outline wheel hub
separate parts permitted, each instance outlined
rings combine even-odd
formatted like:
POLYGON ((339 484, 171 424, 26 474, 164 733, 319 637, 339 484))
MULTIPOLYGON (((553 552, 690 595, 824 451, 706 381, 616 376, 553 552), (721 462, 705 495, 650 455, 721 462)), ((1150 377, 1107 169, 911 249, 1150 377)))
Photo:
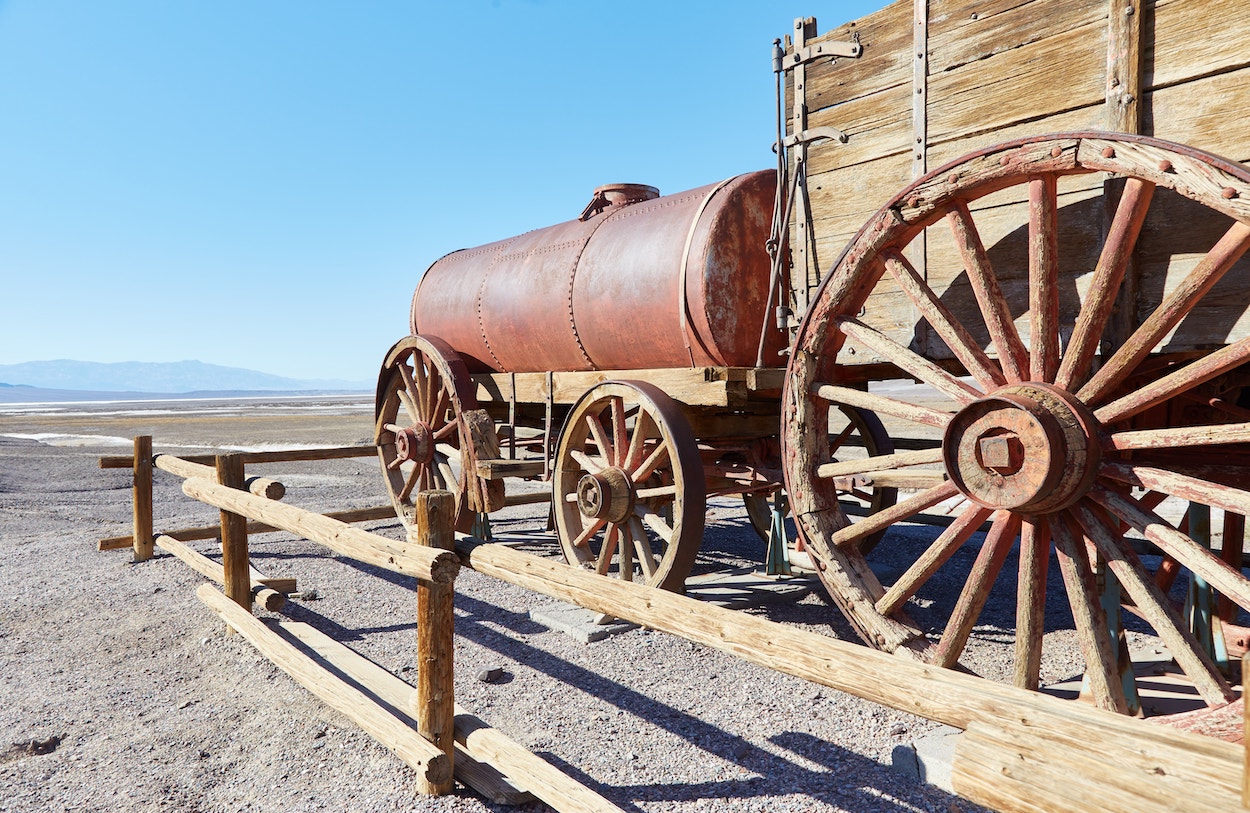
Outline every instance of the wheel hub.
POLYGON ((1051 512, 1069 506, 1088 490, 1096 475, 1099 461, 1099 445, 1096 439, 1097 421, 1086 407, 1068 393, 1046 384, 1031 383, 1004 387, 964 407, 948 425, 943 442, 943 460, 951 479, 968 498, 985 507, 1035 513, 1051 512))
POLYGON ((586 474, 579 479, 576 492, 578 508, 582 515, 596 519, 605 519, 610 522, 619 523, 629 516, 634 507, 634 490, 629 476, 622 468, 610 467, 598 473, 586 474))
POLYGON ((395 433, 394 447, 397 459, 403 462, 415 462, 419 464, 427 464, 433 459, 435 446, 431 429, 425 422, 419 422, 414 425, 395 433))

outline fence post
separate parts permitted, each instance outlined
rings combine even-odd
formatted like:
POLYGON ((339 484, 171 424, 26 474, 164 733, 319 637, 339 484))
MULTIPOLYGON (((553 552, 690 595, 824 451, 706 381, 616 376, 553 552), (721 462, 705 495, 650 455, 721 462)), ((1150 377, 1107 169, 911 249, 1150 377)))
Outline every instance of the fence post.
MULTIPOLYGON (((224 576, 224 591, 227 596, 250 613, 252 605, 250 568, 248 548, 247 519, 243 516, 223 509, 220 513, 221 536, 224 576)), ((217 480, 221 485, 236 489, 242 489, 244 484, 244 466, 242 456, 236 453, 216 456, 217 480)))
MULTIPOLYGON (((418 680, 412 709, 419 734, 446 753, 449 760, 454 760, 454 581, 442 584, 417 580, 417 640, 418 680)), ((419 492, 416 504, 416 532, 410 532, 410 541, 420 545, 454 551, 454 496, 446 491, 419 492)), ((453 782, 449 775, 447 782, 435 783, 419 778, 418 783, 422 792, 431 795, 442 795, 452 792, 453 782)))
POLYGON ((149 560, 154 554, 153 487, 152 442, 151 436, 136 436, 133 441, 132 545, 134 562, 149 560))

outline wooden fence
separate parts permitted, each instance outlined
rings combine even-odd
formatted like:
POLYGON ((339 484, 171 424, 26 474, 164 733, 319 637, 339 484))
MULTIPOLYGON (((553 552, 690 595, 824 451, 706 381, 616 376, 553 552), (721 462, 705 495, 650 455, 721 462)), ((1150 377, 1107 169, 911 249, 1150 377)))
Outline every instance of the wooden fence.
MULTIPOLYGON (((415 769, 425 793, 447 793, 453 775, 496 801, 517 802, 532 794, 561 812, 619 809, 454 704, 453 694, 453 584, 461 566, 531 590, 718 649, 752 663, 965 730, 953 758, 953 787, 961 796, 1001 811, 1222 811, 1250 809, 1246 747, 920 663, 626 581, 612 579, 505 546, 454 534, 451 494, 427 491, 418 495, 416 527, 405 544, 252 492, 278 491, 277 481, 245 480, 243 462, 273 461, 273 454, 220 456, 211 469, 199 460, 153 462, 150 438, 137 438, 134 458, 101 458, 101 466, 132 468, 135 473, 135 530, 129 541, 139 559, 158 544, 226 588, 225 595, 206 584, 197 591, 199 598, 273 662, 330 705, 344 713, 415 769), (248 531, 285 529, 351 557, 418 578, 418 680, 415 688, 307 625, 286 621, 268 625, 250 614, 253 591, 262 599, 293 582, 259 577, 247 562, 248 531), (176 532, 154 536, 151 530, 151 474, 153 467, 184 476, 183 492, 222 511, 223 562, 220 566, 186 547, 176 532)), ((101 548, 121 548, 116 538, 101 543, 101 548)), ((332 450, 337 457, 356 456, 347 450, 332 450)), ((317 459, 309 454, 284 459, 317 459)))

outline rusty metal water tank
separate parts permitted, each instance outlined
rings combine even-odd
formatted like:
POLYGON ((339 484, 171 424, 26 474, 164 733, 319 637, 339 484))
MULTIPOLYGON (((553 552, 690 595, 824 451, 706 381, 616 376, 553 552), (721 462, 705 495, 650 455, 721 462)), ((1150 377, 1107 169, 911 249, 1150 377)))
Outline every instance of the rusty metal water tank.
MULTIPOLYGON (((470 369, 478 371, 524 372, 754 365, 767 304, 770 263, 766 250, 774 199, 775 172, 769 170, 738 176, 717 184, 661 198, 653 187, 626 183, 600 187, 579 219, 445 256, 428 269, 413 295, 411 332, 440 337, 463 356, 470 369)), ((776 360, 783 338, 773 329, 765 359, 776 360)))

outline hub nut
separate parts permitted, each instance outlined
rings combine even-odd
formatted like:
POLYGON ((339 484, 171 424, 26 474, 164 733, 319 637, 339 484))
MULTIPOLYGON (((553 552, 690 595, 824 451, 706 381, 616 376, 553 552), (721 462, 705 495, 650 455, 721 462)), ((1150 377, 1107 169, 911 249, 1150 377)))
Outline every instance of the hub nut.
POLYGON ((618 523, 626 519, 632 512, 634 504, 634 490, 629 476, 623 469, 612 467, 597 473, 589 473, 582 476, 579 481, 576 490, 578 509, 583 516, 618 523))

